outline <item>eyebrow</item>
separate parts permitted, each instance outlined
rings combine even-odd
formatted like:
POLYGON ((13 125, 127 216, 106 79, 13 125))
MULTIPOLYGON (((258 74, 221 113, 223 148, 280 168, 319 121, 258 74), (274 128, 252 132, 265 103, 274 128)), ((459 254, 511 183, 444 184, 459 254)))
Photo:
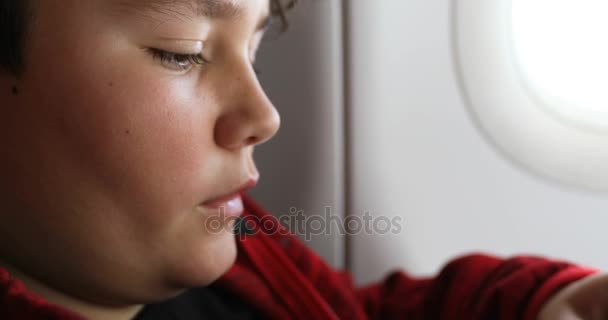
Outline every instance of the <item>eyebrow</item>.
MULTIPOLYGON (((184 12, 178 8, 186 9, 188 13, 194 16, 201 16, 216 20, 226 20, 238 18, 243 12, 243 8, 235 2, 231 0, 138 0, 121 1, 124 6, 135 7, 141 10, 167 14, 184 16, 184 12)), ((268 15, 262 17, 260 21, 256 27, 256 31, 260 31, 268 29, 272 22, 272 16, 268 15)))

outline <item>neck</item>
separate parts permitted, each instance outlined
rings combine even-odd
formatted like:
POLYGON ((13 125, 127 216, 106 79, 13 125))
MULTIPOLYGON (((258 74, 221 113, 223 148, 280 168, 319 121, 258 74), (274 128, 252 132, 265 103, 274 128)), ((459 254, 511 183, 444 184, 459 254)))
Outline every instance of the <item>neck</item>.
POLYGON ((112 306, 98 305, 75 297, 54 289, 9 265, 0 262, 0 268, 7 270, 11 277, 22 282, 29 291, 34 293, 43 298, 47 301, 56 305, 63 307, 84 317, 91 320, 128 320, 133 319, 138 312, 143 308, 143 305, 125 306, 112 306))

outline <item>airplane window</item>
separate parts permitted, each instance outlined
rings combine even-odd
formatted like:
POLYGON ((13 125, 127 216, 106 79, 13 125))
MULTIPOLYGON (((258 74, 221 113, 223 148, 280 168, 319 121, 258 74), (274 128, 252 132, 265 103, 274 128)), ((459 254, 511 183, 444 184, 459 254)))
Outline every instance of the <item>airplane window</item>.
POLYGON ((451 0, 451 38, 455 76, 470 116, 483 138, 506 159, 536 176, 581 190, 589 190, 608 193, 608 36, 608 1, 596 0, 451 0))
POLYGON ((539 105, 548 109, 565 120, 577 121, 581 124, 600 129, 608 129, 608 34, 608 2, 595 0, 512 0, 512 36, 515 56, 523 80, 533 98, 538 99, 539 105))

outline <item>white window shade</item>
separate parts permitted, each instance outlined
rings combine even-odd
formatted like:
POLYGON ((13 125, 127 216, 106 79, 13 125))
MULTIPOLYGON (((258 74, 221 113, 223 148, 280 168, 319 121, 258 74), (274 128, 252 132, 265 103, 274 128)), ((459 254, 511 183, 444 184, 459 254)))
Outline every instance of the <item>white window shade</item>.
MULTIPOLYGON (((572 27, 576 22, 573 9, 593 1, 478 0, 453 0, 453 47, 458 77, 471 114, 488 140, 505 155, 530 171, 569 185, 600 191, 608 191, 608 113, 606 102, 607 71, 605 45, 597 44, 606 40, 597 37, 607 28, 597 29, 601 19, 597 16, 589 16, 585 23, 572 27), (582 50, 583 45, 596 47, 596 52, 589 53, 587 48, 582 50), (570 16, 562 21, 565 14, 570 16)), ((595 15, 600 10, 588 7, 577 14, 593 11, 595 15)))

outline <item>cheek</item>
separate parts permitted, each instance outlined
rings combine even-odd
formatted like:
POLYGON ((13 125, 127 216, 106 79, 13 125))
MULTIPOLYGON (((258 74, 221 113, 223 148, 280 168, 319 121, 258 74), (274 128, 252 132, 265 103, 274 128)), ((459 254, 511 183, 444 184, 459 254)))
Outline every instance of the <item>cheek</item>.
MULTIPOLYGON (((137 195, 140 199, 123 199, 127 201, 138 201, 142 203, 164 204, 168 209, 183 205, 193 205, 194 197, 200 197, 200 178, 204 172, 213 170, 213 116, 205 110, 202 102, 194 101, 178 88, 174 88, 168 83, 146 81, 144 75, 111 80, 117 87, 130 89, 117 91, 109 90, 104 94, 97 95, 88 101, 96 101, 90 114, 96 114, 87 135, 83 135, 84 142, 96 147, 91 150, 99 172, 105 172, 106 176, 114 178, 106 183, 113 190, 123 190, 126 196, 137 195)), ((79 113, 85 122, 88 115, 79 113)), ((81 97, 80 101, 87 101, 87 97, 81 97)))
POLYGON ((162 78, 156 67, 133 66, 130 60, 123 63, 118 59, 106 64, 94 64, 74 57, 71 61, 75 67, 61 70, 43 70, 44 75, 61 75, 55 79, 40 81, 40 101, 54 124, 48 128, 48 133, 61 147, 63 159, 56 161, 65 164, 65 170, 76 170, 90 176, 86 179, 95 181, 95 192, 103 192, 123 209, 146 216, 147 221, 161 223, 160 219, 169 212, 187 209, 203 199, 202 180, 220 165, 214 159, 213 125, 214 121, 213 109, 185 80, 162 78), (149 218, 160 215, 159 221, 149 218))

